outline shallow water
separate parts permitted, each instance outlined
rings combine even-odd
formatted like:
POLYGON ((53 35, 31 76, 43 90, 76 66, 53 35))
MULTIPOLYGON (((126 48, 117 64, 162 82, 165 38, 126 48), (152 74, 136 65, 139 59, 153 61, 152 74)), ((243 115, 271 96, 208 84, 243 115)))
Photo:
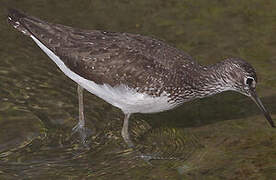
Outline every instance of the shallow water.
POLYGON ((77 135, 71 135, 71 128, 78 122, 78 107, 76 85, 56 68, 55 64, 28 38, 10 27, 6 22, 6 7, 14 7, 45 20, 81 28, 138 33, 162 39, 187 52, 203 64, 215 63, 226 57, 241 57, 251 63, 256 69, 259 77, 258 92, 263 102, 271 113, 272 117, 276 122, 276 41, 275 37, 276 21, 276 0, 261 1, 257 0, 232 1, 181 1, 173 0, 159 1, 155 0, 151 1, 144 0, 136 1, 121 0, 117 1, 100 1, 47 0, 30 1, 0 0, 0 109, 0 179, 111 179, 272 179, 276 177, 276 134, 275 129, 270 128, 255 104, 248 98, 233 92, 228 92, 208 98, 187 103, 176 109, 166 112, 148 115, 137 114, 131 117, 130 127, 131 135, 138 148, 146 154, 154 154, 160 156, 173 158, 173 160, 153 160, 150 164, 138 157, 137 152, 127 148, 120 135, 123 116, 121 111, 85 91, 85 116, 88 126, 93 132, 89 147, 82 146, 77 135))

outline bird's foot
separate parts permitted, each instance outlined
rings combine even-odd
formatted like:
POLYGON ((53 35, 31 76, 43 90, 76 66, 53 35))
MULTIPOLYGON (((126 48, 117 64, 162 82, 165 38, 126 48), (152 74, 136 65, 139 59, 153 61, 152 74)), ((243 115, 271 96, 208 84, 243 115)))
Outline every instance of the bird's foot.
POLYGON ((84 146, 87 147, 89 146, 90 142, 88 138, 92 135, 92 131, 88 128, 86 127, 82 124, 79 123, 73 127, 72 130, 72 135, 78 132, 81 141, 84 146))
POLYGON ((131 141, 129 137, 127 138, 126 138, 123 136, 124 139, 126 144, 127 144, 127 145, 129 149, 134 149, 135 147, 134 143, 131 141))
POLYGON ((140 154, 135 157, 140 158, 150 165, 152 165, 150 161, 153 160, 177 160, 177 158, 173 157, 164 157, 160 155, 156 154, 158 153, 154 154, 145 154, 139 151, 138 150, 138 154, 140 154))

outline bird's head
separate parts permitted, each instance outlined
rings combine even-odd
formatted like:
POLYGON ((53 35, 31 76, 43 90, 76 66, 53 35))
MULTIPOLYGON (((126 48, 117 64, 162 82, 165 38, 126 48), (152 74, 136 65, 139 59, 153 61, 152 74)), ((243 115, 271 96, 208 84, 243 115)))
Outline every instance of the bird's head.
POLYGON ((257 81, 257 77, 255 69, 248 63, 245 61, 241 59, 235 58, 231 58, 224 61, 223 62, 223 72, 225 81, 230 84, 231 89, 238 92, 243 94, 251 98, 257 105, 261 110, 272 127, 276 127, 269 113, 263 105, 256 92, 257 81))

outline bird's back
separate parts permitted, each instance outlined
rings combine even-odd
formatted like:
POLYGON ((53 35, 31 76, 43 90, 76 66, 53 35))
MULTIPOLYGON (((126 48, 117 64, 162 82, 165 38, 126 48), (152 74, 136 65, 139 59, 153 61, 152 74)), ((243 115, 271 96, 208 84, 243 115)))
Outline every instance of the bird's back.
POLYGON ((15 10, 11 10, 7 21, 14 26, 18 30, 31 37, 38 45, 58 66, 64 73, 74 81, 92 93, 103 99, 126 112, 140 112, 147 113, 168 110, 185 101, 191 100, 195 94, 193 90, 196 84, 195 79, 199 76, 200 66, 189 55, 159 40, 137 34, 109 32, 93 30, 83 30, 57 24, 51 24, 36 18, 28 16, 15 10))
POLYGON ((188 55, 182 51, 170 46, 159 40, 136 34, 108 32, 93 30, 83 30, 56 24, 51 24, 36 18, 28 16, 13 9, 11 16, 15 16, 27 33, 34 36, 59 57, 65 64, 69 68, 76 73, 89 80, 91 80, 98 84, 108 84, 112 86, 122 83, 134 88, 138 87, 143 91, 150 83, 152 87, 170 84, 173 81, 178 82, 177 72, 184 67, 189 71, 190 67, 197 66, 196 62, 188 55))

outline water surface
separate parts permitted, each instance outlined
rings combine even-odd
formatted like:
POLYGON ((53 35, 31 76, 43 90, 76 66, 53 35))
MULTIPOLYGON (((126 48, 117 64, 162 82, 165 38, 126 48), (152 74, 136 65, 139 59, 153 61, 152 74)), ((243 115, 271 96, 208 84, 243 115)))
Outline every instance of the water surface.
POLYGON ((143 0, 138 1, 122 0, 115 1, 107 0, 80 1, 66 0, 47 0, 30 1, 0 0, 0 146, 0 179, 111 179, 271 179, 276 176, 276 134, 275 129, 270 128, 255 104, 248 98, 233 92, 228 92, 208 98, 187 103, 177 109, 166 112, 149 115, 138 114, 131 117, 130 129, 132 138, 139 149, 146 154, 154 154, 159 156, 176 158, 176 160, 152 160, 151 165, 137 156, 135 151, 127 148, 120 134, 122 126, 123 112, 85 91, 85 116, 88 126, 93 132, 89 147, 83 147, 77 135, 71 135, 71 128, 78 122, 78 105, 76 84, 66 77, 46 55, 28 38, 15 30, 6 23, 6 7, 13 7, 48 21, 86 29, 96 29, 112 31, 138 33, 164 40, 170 44, 187 52, 202 64, 215 63, 227 57, 240 57, 246 60, 256 68, 259 77, 258 92, 263 102, 271 113, 272 117, 276 122, 276 41, 275 37, 276 21, 275 0, 213 1, 143 0))

